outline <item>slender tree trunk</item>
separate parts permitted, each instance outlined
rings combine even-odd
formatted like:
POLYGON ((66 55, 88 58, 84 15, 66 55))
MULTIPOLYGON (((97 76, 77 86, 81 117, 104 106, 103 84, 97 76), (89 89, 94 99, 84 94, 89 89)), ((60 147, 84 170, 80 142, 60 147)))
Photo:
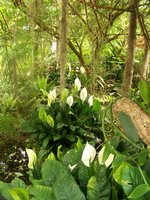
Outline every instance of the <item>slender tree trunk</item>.
POLYGON ((143 80, 144 78, 144 80, 148 77, 149 67, 148 62, 149 64, 149 47, 146 41, 145 40, 145 45, 144 52, 143 61, 141 69, 141 76, 143 80))
MULTIPOLYGON (((130 95, 131 90, 132 86, 133 72, 134 66, 133 68, 134 56, 135 45, 136 35, 136 10, 134 7, 133 10, 130 14, 129 19, 129 27, 128 42, 127 57, 125 65, 124 73, 123 77, 123 81, 121 91, 122 95, 127 96, 125 95, 130 95)), ((130 0, 129 3, 131 7, 133 4, 135 8, 136 6, 136 0, 130 0)))
POLYGON ((66 56, 66 47, 67 41, 66 37, 67 29, 67 7, 68 1, 66 0, 62 0, 62 9, 60 25, 60 29, 59 44, 58 62, 60 69, 60 92, 62 91, 65 85, 65 72, 66 56))
POLYGON ((32 78, 34 79, 36 75, 36 71, 38 70, 39 62, 39 50, 41 43, 41 37, 40 37, 41 35, 39 31, 39 28, 35 22, 35 18, 36 20, 40 19, 40 20, 42 19, 43 11, 43 0, 32 0, 30 6, 30 11, 29 15, 30 21, 30 30, 32 35, 33 45, 33 59, 32 63, 33 67, 33 73, 32 71, 33 76, 32 78))
POLYGON ((13 75, 14 89, 14 98, 17 99, 18 97, 18 80, 17 69, 17 65, 16 58, 13 58, 12 62, 13 66, 13 75))

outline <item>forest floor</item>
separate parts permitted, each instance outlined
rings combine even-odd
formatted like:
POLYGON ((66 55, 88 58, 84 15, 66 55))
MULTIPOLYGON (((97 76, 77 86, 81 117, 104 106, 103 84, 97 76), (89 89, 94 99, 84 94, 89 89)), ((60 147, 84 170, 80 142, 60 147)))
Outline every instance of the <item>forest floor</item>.
POLYGON ((0 133, 0 179, 1 181, 10 182, 15 176, 20 177, 24 180, 27 180, 28 175, 27 174, 28 168, 27 163, 28 165, 28 160, 27 155, 25 149, 25 144, 26 136, 24 135, 13 136, 9 134, 0 133))

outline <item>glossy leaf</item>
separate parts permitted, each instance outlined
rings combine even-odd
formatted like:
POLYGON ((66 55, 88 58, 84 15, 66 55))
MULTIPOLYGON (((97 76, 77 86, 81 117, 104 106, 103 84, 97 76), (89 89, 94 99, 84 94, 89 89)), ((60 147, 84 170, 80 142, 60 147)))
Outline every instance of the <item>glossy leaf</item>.
POLYGON ((96 162, 95 165, 95 175, 90 178, 88 182, 87 189, 87 200, 98 200, 102 199, 105 200, 109 200, 110 198, 110 194, 111 188, 107 178, 107 175, 105 166, 100 166, 98 162, 96 162))
POLYGON ((113 176, 116 182, 122 186, 126 195, 130 195, 131 193, 135 188, 136 187, 141 184, 143 184, 143 179, 138 169, 138 168, 132 166, 128 163, 126 162, 122 162, 122 163, 117 169, 114 173, 113 176))
POLYGON ((138 158, 138 162, 140 166, 143 166, 146 160, 149 153, 149 150, 147 149, 142 149, 139 154, 138 158))
POLYGON ((68 174, 66 175, 62 173, 62 174, 59 175, 56 181, 53 185, 53 193, 55 198, 53 199, 58 200, 85 200, 85 197, 83 193, 80 189, 76 182, 75 181, 72 177, 72 176, 68 174))
POLYGON ((146 193, 149 191, 150 191, 150 189, 149 185, 145 184, 140 184, 142 185, 137 186, 128 197, 129 198, 131 198, 136 199, 141 197, 146 193))
POLYGON ((29 189, 29 193, 35 197, 36 197, 37 200, 45 200, 52 199, 53 194, 52 192, 52 188, 47 186, 40 185, 36 185, 34 186, 29 189))
POLYGON ((64 88, 61 95, 61 99, 64 103, 65 102, 67 98, 69 93, 68 89, 64 88))
POLYGON ((29 200, 29 192, 28 194, 27 190, 20 188, 12 188, 14 189, 10 189, 9 191, 13 199, 14 200, 29 200))
POLYGON ((51 125, 52 129, 54 126, 54 122, 53 118, 49 115, 47 115, 46 120, 50 127, 51 125))
POLYGON ((141 81, 140 81, 138 85, 140 92, 140 94, 145 104, 148 105, 150 102, 150 89, 149 82, 144 80, 143 80, 141 81))
POLYGON ((40 108, 39 109, 39 119, 44 122, 45 121, 47 120, 47 114, 42 107, 40 108))
POLYGON ((52 185, 56 180, 59 175, 60 177, 60 174, 67 174, 68 172, 66 167, 59 162, 55 160, 47 160, 43 163, 41 171, 43 179, 46 181, 49 186, 53 186, 52 185))

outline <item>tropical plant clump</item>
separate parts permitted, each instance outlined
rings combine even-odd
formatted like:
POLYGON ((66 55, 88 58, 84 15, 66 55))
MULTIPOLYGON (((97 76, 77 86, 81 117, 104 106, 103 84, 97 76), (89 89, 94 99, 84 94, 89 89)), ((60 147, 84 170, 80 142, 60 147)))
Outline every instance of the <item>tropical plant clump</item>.
POLYGON ((33 134, 31 134, 31 140, 36 142, 36 145, 41 148, 42 152, 44 150, 48 152, 52 151, 56 153, 58 147, 64 150, 72 147, 76 142, 79 136, 82 142, 91 141, 99 143, 103 140, 103 136, 101 128, 102 120, 102 109, 100 101, 95 96, 89 95, 86 88, 81 86, 80 80, 77 77, 74 82, 74 87, 70 90, 66 88, 59 94, 56 87, 48 92, 45 87, 41 88, 42 94, 38 100, 39 102, 37 107, 36 116, 33 120, 34 120, 34 125, 33 134))

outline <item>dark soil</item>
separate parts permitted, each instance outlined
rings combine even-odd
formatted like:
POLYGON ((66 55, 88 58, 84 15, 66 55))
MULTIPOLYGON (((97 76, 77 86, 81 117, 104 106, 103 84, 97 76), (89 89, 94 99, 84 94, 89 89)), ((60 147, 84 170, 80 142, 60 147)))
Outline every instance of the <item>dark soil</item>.
POLYGON ((25 149, 25 138, 23 135, 14 137, 15 136, 6 135, 0 133, 0 180, 6 182, 11 182, 13 178, 17 176, 26 182, 28 182, 28 173, 27 175, 28 169, 28 160, 27 155, 25 149))

